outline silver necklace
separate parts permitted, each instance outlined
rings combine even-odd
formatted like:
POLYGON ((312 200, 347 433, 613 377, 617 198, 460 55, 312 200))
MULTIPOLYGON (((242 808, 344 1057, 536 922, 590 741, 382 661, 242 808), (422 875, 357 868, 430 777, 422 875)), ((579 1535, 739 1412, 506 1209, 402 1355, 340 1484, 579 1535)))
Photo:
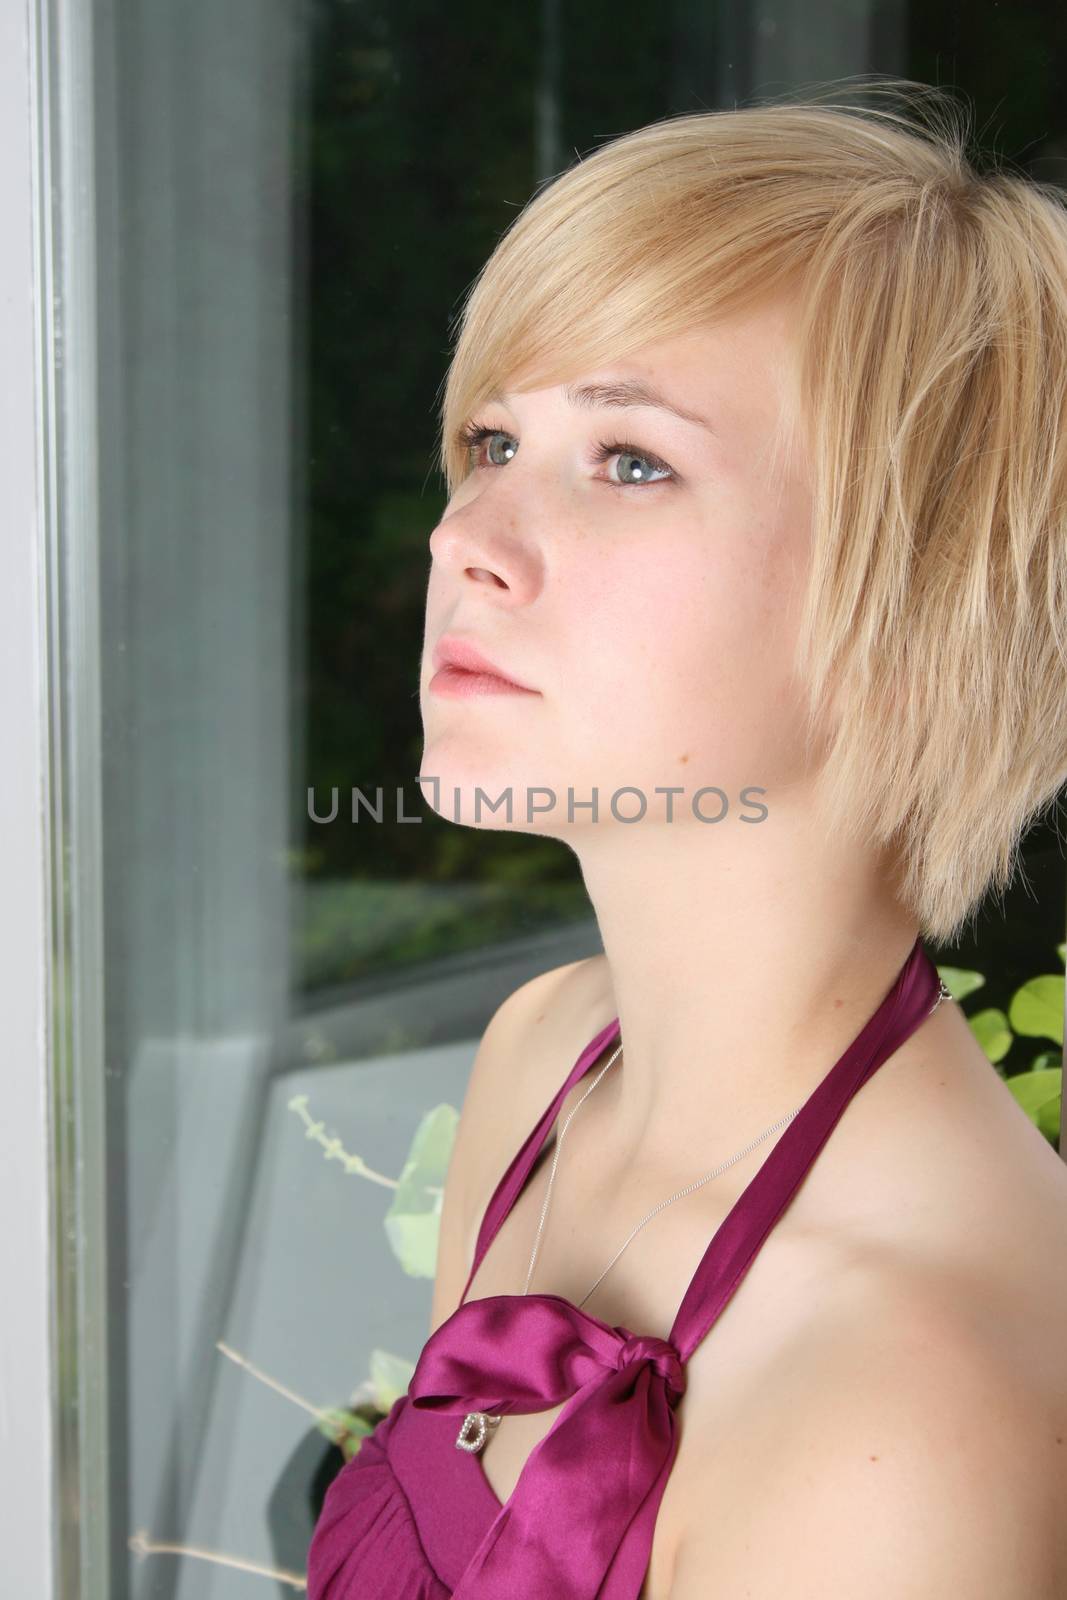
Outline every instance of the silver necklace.
MULTIPOLYGON (((667 1206, 695 1191, 730 1168, 773 1134, 790 1122, 803 1107, 799 1106, 774 1123, 735 1155, 715 1168, 704 1177, 684 1187, 657 1205, 638 1223, 578 1305, 579 1310, 590 1297, 641 1229, 667 1206)), ((522 1295, 527 1296, 542 1238, 564 1137, 575 1114, 620 1054, 623 1047, 621 1041, 589 1087, 572 1108, 560 1131, 522 1295)), ((943 980, 939 981, 939 991, 929 1014, 933 1013, 944 999, 951 999, 952 995, 943 980)))
MULTIPOLYGON (((803 1107, 799 1106, 780 1119, 735 1155, 701 1179, 681 1189, 657 1205, 638 1223, 578 1305, 578 1310, 586 1302, 639 1231, 662 1210, 675 1201, 694 1191, 724 1172, 794 1118, 803 1107)), ((579 1108, 620 1054, 623 1048, 621 1041, 567 1116, 560 1130, 522 1296, 527 1296, 542 1237, 563 1140, 572 1119, 579 1108)), ((466 1415, 455 1443, 456 1447, 470 1453, 477 1453, 482 1450, 491 1430, 496 1430, 503 1416, 473 1412, 466 1415)), ((932 1015, 943 1000, 954 998, 944 982, 940 980, 938 994, 928 1015, 932 1015)))
MULTIPOLYGON (((681 1189, 657 1205, 637 1225, 578 1305, 578 1310, 586 1302, 639 1231, 656 1215, 668 1205, 692 1192, 723 1172, 797 1115, 801 1107, 779 1120, 742 1150, 701 1179, 681 1189)), ((621 1041, 598 1074, 568 1114, 560 1130, 522 1296, 527 1296, 543 1233, 563 1141, 571 1121, 579 1108, 620 1054, 622 1047, 621 1041)), ((456 1448, 476 1454, 483 1449, 491 1431, 498 1427, 503 1416, 472 1411, 466 1415, 455 1443, 456 1448)))
MULTIPOLYGON (((798 1107, 777 1121, 735 1155, 715 1168, 704 1177, 680 1189, 654 1207, 635 1227, 586 1294, 577 1304, 580 1309, 590 1297, 641 1229, 664 1209, 675 1201, 691 1193, 724 1172, 794 1118, 802 1107, 798 1107)), ((560 1131, 523 1291, 524 1297, 528 1292, 541 1242, 563 1141, 571 1121, 579 1108, 620 1054, 622 1047, 620 1043, 584 1093, 570 1111, 560 1131)))

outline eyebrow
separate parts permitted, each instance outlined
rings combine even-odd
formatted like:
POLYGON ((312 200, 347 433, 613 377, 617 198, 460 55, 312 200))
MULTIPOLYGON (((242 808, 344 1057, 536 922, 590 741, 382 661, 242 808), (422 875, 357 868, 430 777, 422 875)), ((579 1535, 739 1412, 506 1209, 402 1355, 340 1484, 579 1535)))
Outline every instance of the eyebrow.
MULTIPOLYGON (((620 409, 642 407, 661 409, 703 429, 712 434, 716 431, 705 418, 674 403, 651 384, 636 378, 603 383, 593 382, 563 386, 563 395, 572 406, 585 409, 604 408, 620 409)), ((505 403, 507 397, 502 391, 496 390, 488 398, 505 403)))

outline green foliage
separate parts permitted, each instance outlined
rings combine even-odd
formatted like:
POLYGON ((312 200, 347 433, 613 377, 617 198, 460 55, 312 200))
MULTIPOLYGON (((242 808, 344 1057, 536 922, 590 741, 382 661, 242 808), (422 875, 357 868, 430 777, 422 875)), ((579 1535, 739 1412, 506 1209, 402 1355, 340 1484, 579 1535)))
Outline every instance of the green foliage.
POLYGON ((1007 1079, 1007 1085, 1022 1108, 1045 1136, 1054 1143, 1059 1139, 1061 1114, 1062 1082, 1062 1068, 1026 1072, 1007 1079))
MULTIPOLYGON (((967 1019, 987 1058, 998 1068, 1018 1039, 1041 1038, 1062 1046, 1060 1053, 1044 1050, 1034 1055, 1025 1071, 1010 1074, 1000 1071, 1008 1089, 1033 1123, 1055 1147, 1059 1142, 1062 1098, 1062 1049, 1064 1034, 1065 977, 1061 974, 1043 974, 1029 980, 1016 989, 1009 1003, 1007 1014, 996 1008, 986 1008, 967 1019)), ((946 967, 938 970, 957 1001, 985 984, 983 974, 946 967)), ((1056 947, 1061 960, 1067 961, 1067 943, 1056 947)))
POLYGON ((377 1420, 367 1418, 354 1411, 343 1408, 327 1408, 320 1411, 316 1418, 316 1426, 329 1440, 340 1448, 346 1462, 355 1455, 363 1438, 373 1432, 377 1420))
POLYGON ((1035 978, 1023 985, 1013 997, 1009 1011, 1011 1026, 1018 1035, 1051 1039, 1062 1047, 1064 1035, 1064 976, 1049 975, 1035 978))
POLYGON ((384 1223, 386 1234, 393 1252, 405 1273, 414 1277, 434 1278, 438 1233, 444 1183, 458 1119, 458 1111, 449 1104, 440 1104, 425 1114, 419 1124, 384 1223))
POLYGON ((406 1393, 414 1368, 414 1363, 404 1358, 375 1347, 371 1354, 370 1367, 370 1382, 375 1403, 383 1413, 387 1413, 398 1398, 406 1393))
MULTIPOLYGON (((457 841, 457 854, 448 841, 426 865, 426 877, 407 880, 364 877, 305 880, 299 896, 299 919, 294 935, 299 986, 304 993, 367 978, 380 971, 409 967, 449 953, 493 947, 520 933, 556 928, 590 917, 589 900, 581 881, 556 881, 544 871, 548 861, 538 852, 497 852, 497 880, 487 882, 467 871, 464 852, 471 850, 470 840, 513 846, 519 842, 515 837, 489 834, 440 822, 446 838, 457 841)), ((328 809, 329 795, 323 790, 316 802, 328 809)), ((564 849, 554 841, 545 841, 555 852, 564 849)), ((388 830, 374 825, 380 837, 388 830)))
MULTIPOLYGON (((418 1125, 383 1224, 389 1244, 403 1271, 412 1277, 434 1278, 443 1190, 459 1117, 458 1109, 443 1102, 424 1114, 418 1125)), ((348 1407, 322 1409, 316 1419, 320 1431, 340 1448, 346 1461, 354 1457, 361 1443, 407 1389, 415 1366, 409 1359, 375 1347, 371 1352, 369 1378, 362 1382, 348 1407)), ((367 1175, 369 1170, 359 1158, 348 1157, 345 1170, 367 1175)), ((299 1096, 295 1108, 306 1114, 306 1096, 299 1096)))
POLYGON ((980 972, 947 966, 938 966, 939 974, 957 1002, 961 1002, 970 994, 985 984, 985 978, 980 972))
POLYGON ((1013 1036, 1007 1016, 1000 1009, 988 1008, 969 1018, 971 1027, 990 1062, 998 1063, 1006 1056, 1013 1042, 1013 1036))
POLYGON ((397 1399, 406 1392, 415 1366, 409 1360, 376 1347, 371 1353, 369 1378, 362 1383, 353 1396, 348 1407, 324 1408, 316 1414, 316 1427, 333 1443, 337 1444, 346 1462, 357 1453, 363 1438, 372 1433, 378 1421, 388 1413, 397 1399))

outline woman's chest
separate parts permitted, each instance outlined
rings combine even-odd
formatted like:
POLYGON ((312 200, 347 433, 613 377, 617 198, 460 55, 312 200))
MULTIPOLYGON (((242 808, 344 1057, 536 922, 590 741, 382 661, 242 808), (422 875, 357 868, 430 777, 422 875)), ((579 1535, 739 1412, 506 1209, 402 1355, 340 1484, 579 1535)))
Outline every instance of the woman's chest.
MULTIPOLYGON (((694 1519, 732 1515, 729 1499, 710 1509, 704 1498, 709 1462, 713 1457, 721 1485, 731 1485, 731 1462, 739 1471, 745 1460, 745 1419, 741 1396, 758 1388, 759 1373, 785 1360, 799 1308, 812 1303, 811 1265, 804 1272, 801 1254, 782 1236, 768 1242, 746 1275, 744 1294, 735 1297, 698 1342, 685 1365, 686 1390, 673 1412, 677 1447, 653 1526, 648 1566, 639 1600, 668 1600, 677 1550, 694 1519)), ((584 1306, 585 1311, 611 1326, 666 1340, 716 1221, 713 1213, 698 1223, 692 1218, 657 1238, 635 1239, 584 1306)), ((529 1292, 557 1295, 577 1307, 612 1253, 613 1231, 602 1223, 582 1231, 562 1209, 529 1292)), ((510 1499, 533 1452, 552 1429, 568 1401, 529 1413, 507 1414, 490 1433, 477 1459, 487 1482, 501 1504, 510 1499)), ((467 1300, 522 1294, 540 1209, 535 1187, 523 1194, 471 1283, 467 1300)))
MULTIPOLYGON (((767 1406, 761 1388, 770 1373, 781 1372, 789 1360, 784 1329, 790 1318, 789 1307, 759 1295, 762 1326, 750 1324, 749 1314, 756 1316, 756 1292, 747 1306, 736 1305, 727 1327, 726 1314, 686 1365, 686 1391, 672 1413, 676 1447, 673 1463, 650 1527, 648 1562, 639 1600, 669 1600, 678 1552, 694 1529, 705 1530, 711 1520, 729 1528, 745 1502, 758 1497, 758 1467, 752 1452, 753 1438, 768 1438, 767 1406), (780 1326, 777 1340, 770 1339, 767 1326, 776 1318, 780 1326)), ((497 1501, 505 1504, 516 1490, 537 1447, 551 1431, 568 1401, 528 1414, 507 1414, 491 1432, 476 1461, 497 1501)))

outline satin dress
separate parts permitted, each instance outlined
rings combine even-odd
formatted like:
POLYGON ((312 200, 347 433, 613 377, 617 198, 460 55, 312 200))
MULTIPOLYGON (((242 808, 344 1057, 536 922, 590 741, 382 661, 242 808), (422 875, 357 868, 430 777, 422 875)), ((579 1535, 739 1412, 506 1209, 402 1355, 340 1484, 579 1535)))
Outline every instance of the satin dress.
POLYGON ((618 1017, 592 1038, 500 1180, 481 1223, 473 1263, 457 1310, 432 1333, 421 1353, 408 1388, 329 1485, 308 1553, 307 1600, 637 1600, 647 1571, 658 1508, 676 1454, 676 1410, 685 1395, 687 1360, 711 1329, 823 1147, 851 1098, 935 1008, 942 995, 939 974, 918 939, 891 989, 862 1030, 789 1122, 709 1243, 683 1298, 667 1340, 606 1323, 555 1294, 498 1295, 467 1301, 470 1282, 521 1191, 569 1092, 619 1036, 618 1017), (479 1454, 456 1447, 467 1413, 510 1414, 546 1410, 566 1401, 553 1425, 529 1455, 508 1502, 501 1504, 484 1473, 479 1454))

